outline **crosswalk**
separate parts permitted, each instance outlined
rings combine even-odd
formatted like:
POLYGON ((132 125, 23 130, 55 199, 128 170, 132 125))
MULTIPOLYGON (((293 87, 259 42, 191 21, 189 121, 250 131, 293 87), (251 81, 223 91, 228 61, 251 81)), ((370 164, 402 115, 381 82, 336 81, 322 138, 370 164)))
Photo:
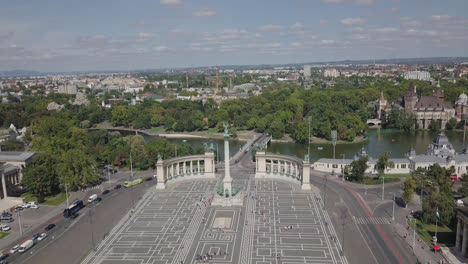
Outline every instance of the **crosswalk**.
POLYGON ((356 224, 391 224, 391 221, 388 219, 384 217, 353 217, 354 220, 356 224))

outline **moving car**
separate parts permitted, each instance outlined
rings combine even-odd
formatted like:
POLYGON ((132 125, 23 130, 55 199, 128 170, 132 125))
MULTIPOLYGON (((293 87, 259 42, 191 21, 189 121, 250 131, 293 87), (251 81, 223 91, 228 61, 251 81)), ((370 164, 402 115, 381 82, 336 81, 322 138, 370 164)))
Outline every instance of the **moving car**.
POLYGON ((105 195, 109 193, 111 191, 107 190, 104 190, 106 191, 103 191, 102 195, 105 195))
POLYGON ((114 189, 119 189, 123 186, 119 184, 115 186, 114 189))
POLYGON ((73 213, 75 214, 72 214, 69 218, 72 220, 78 217, 80 215, 77 213, 73 213))
POLYGON ((34 235, 31 237, 31 240, 35 240, 39 238, 40 234, 38 233, 34 235))
POLYGON ((57 225, 53 224, 49 224, 45 229, 45 231, 49 231, 55 227, 57 225))
POLYGON ((79 200, 69 207, 70 208, 64 209, 63 215, 66 219, 67 218, 76 213, 84 207, 83 201, 79 200))
POLYGON ((46 239, 48 235, 46 234, 48 233, 44 233, 40 234, 40 235, 37 239, 37 240, 41 241, 45 239, 45 237, 46 239))
POLYGON ((14 253, 18 252, 20 245, 18 245, 14 246, 10 251, 10 254, 16 254, 14 253))
MULTIPOLYGON (((29 240, 28 240, 22 244, 20 246, 18 250, 18 252, 22 253, 26 251, 34 245, 34 241, 31 239, 29 240)), ((38 233, 37 235, 39 235, 38 233)))
POLYGON ((1 228, 1 230, 5 232, 6 231, 10 231, 11 229, 11 227, 7 225, 3 225, 1 228))
POLYGON ((90 203, 94 201, 98 198, 97 194, 95 194, 91 195, 88 199, 88 203, 90 203))

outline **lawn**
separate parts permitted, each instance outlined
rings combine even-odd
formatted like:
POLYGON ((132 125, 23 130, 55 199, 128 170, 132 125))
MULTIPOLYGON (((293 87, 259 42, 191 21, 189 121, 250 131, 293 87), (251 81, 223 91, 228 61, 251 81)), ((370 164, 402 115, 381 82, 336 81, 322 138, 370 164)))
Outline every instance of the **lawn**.
MULTIPOLYGON (((66 196, 65 193, 60 193, 54 196, 46 197, 44 202, 43 202, 39 204, 46 205, 50 205, 55 206, 59 205, 65 201, 66 200, 66 196)), ((25 202, 33 201, 37 202, 37 198, 32 195, 33 194, 27 193, 25 193, 20 196, 24 199, 25 202)))
POLYGON ((387 181, 387 178, 406 178, 410 176, 410 174, 385 174, 384 176, 386 179, 387 181))
MULTIPOLYGON (((358 183, 366 185, 373 185, 382 184, 382 178, 376 179, 378 178, 364 177, 361 182, 356 182, 358 183)), ((400 181, 400 178, 397 177, 387 178, 387 176, 385 176, 384 183, 389 183, 396 182, 400 181)))
POLYGON ((0 239, 1 239, 9 235, 9 233, 4 232, 0 232, 0 239))
POLYGON ((149 132, 154 133, 162 132, 166 130, 165 129, 164 126, 160 126, 156 127, 151 127, 153 128, 149 129, 149 132))
MULTIPOLYGON (((436 226, 433 224, 425 224, 418 220, 417 219, 416 230, 418 234, 424 241, 427 245, 432 246, 434 241, 432 239, 435 234, 436 226)), ((445 226, 440 226, 440 224, 437 228, 437 232, 438 244, 440 246, 445 246, 449 247, 454 246, 455 242, 455 234, 449 227, 445 226)), ((412 229, 414 226, 414 220, 409 224, 412 229)))

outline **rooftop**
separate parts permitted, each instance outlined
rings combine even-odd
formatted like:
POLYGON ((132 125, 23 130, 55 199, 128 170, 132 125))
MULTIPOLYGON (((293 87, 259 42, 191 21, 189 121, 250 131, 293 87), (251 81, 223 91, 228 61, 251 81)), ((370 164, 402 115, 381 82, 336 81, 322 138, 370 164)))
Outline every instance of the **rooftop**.
POLYGON ((0 162, 23 162, 27 160, 36 154, 35 152, 21 152, 5 151, 1 151, 0 154, 0 162))

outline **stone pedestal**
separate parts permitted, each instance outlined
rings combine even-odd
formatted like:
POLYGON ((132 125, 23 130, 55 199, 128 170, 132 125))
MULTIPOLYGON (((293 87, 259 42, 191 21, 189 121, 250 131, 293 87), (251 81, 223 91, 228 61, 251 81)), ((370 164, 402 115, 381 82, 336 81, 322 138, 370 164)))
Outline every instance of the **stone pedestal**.
POLYGON ((255 156, 256 160, 256 167, 255 178, 263 178, 266 174, 266 161, 265 154, 267 154, 263 151, 258 151, 255 156))
POLYGON ((156 165, 157 167, 157 182, 156 189, 165 189, 164 169, 163 161, 162 160, 158 160, 156 165))
POLYGON ((302 187, 301 185, 302 190, 311 190, 310 179, 310 162, 305 160, 304 162, 303 160, 303 165, 302 182, 302 187))
POLYGON ((246 195, 241 192, 239 192, 233 197, 229 196, 228 198, 220 196, 217 194, 215 194, 211 205, 216 206, 230 207, 231 206, 243 206, 244 198, 245 196, 246 195))

